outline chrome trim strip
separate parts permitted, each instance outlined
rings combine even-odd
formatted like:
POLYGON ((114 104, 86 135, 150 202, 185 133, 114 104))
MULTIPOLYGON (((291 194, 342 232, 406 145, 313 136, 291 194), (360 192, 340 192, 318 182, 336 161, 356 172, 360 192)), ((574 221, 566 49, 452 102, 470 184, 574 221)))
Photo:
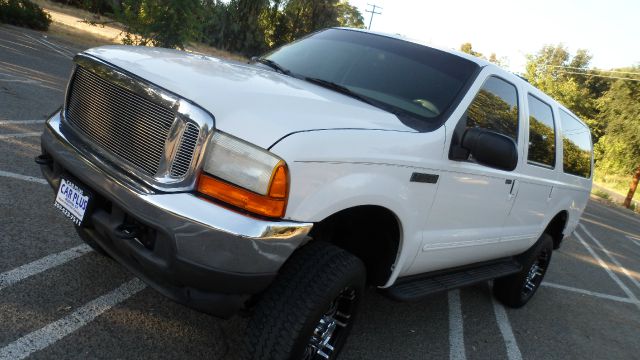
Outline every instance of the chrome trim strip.
MULTIPOLYGON (((136 166, 110 152, 97 147, 92 147, 92 152, 98 152, 99 156, 138 179, 148 186, 157 190, 169 192, 188 191, 194 189, 197 176, 203 166, 202 161, 204 150, 213 133, 215 122, 213 115, 186 99, 181 98, 177 95, 153 84, 148 81, 93 56, 85 53, 80 53, 74 57, 75 67, 67 87, 67 92, 65 96, 65 103, 61 116, 64 126, 64 130, 70 130, 76 138, 80 139, 86 145, 95 143, 67 120, 67 109, 69 97, 69 91, 72 86, 78 65, 110 82, 174 112, 175 116, 174 123, 165 142, 164 153, 160 161, 157 173, 152 176, 143 172, 136 166), (188 123, 194 123, 200 130, 198 139, 194 148, 193 157, 189 170, 182 177, 174 177, 171 173, 171 166, 179 147, 179 142, 188 123)), ((105 164, 104 160, 98 163, 105 164)))

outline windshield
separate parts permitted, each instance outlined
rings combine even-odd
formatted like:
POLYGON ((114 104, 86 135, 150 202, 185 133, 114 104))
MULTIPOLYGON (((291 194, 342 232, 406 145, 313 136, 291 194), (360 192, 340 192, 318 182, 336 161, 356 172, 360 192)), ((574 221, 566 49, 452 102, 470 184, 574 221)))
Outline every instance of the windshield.
POLYGON ((351 30, 328 29, 282 47, 264 57, 274 62, 294 75, 303 78, 312 78, 334 83, 346 88, 371 103, 394 113, 400 117, 410 117, 425 122, 438 123, 441 117, 452 105, 460 92, 470 79, 478 67, 475 63, 458 56, 424 46, 393 38, 351 30))

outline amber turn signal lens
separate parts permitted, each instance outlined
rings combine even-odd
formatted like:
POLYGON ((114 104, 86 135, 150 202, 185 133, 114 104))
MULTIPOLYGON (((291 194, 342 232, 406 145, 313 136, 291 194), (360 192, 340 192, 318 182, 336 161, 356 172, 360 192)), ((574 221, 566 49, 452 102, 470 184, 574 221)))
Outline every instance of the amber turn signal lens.
POLYGON ((285 213, 287 200, 287 191, 288 187, 286 166, 282 165, 276 169, 272 178, 268 196, 261 195, 229 183, 217 178, 202 173, 199 178, 197 187, 197 191, 201 193, 256 214, 268 217, 279 218, 283 217, 285 213))
POLYGON ((288 185, 288 176, 286 166, 282 161, 277 166, 273 176, 270 183, 268 195, 273 198, 284 199, 287 197, 288 185))

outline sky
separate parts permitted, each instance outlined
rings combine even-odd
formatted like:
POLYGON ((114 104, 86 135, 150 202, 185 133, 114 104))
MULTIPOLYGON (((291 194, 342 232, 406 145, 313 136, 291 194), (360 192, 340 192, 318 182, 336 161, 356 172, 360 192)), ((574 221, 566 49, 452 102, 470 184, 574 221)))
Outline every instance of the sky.
POLYGON ((365 25, 369 24, 371 14, 364 11, 372 8, 366 4, 375 4, 382 7, 382 15, 374 15, 371 31, 398 34, 424 41, 439 47, 459 49, 462 43, 471 42, 474 50, 487 55, 494 53, 499 57, 506 57, 506 67, 513 72, 524 72, 527 54, 535 53, 546 44, 564 44, 573 55, 580 48, 588 49, 593 57, 590 66, 602 69, 610 69, 640 64, 640 0, 603 0, 599 1, 585 0, 510 0, 348 0, 351 4, 358 7, 364 17, 365 25))

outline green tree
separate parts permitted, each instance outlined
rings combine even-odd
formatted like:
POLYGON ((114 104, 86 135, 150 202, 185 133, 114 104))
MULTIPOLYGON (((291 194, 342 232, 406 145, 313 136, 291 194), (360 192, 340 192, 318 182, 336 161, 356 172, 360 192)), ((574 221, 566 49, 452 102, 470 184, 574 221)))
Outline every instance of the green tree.
POLYGON ((595 143, 603 135, 606 124, 600 121, 596 99, 606 91, 610 83, 606 78, 594 76, 596 71, 588 68, 591 56, 585 49, 579 49, 573 57, 563 45, 552 46, 548 45, 539 50, 536 54, 527 56, 526 77, 530 83, 563 104, 588 124, 592 131, 595 143))
POLYGON ((482 53, 474 51, 470 42, 466 42, 468 43, 463 43, 460 47, 460 51, 466 53, 480 58, 485 59, 484 55, 482 53))
POLYGON ((277 4, 282 8, 273 27, 273 37, 270 42, 275 46, 287 43, 320 29, 339 26, 344 26, 360 28, 364 28, 364 20, 357 8, 351 5, 347 1, 331 0, 287 0, 277 4))
POLYGON ((38 30, 47 31, 52 20, 50 16, 47 12, 44 12, 40 6, 28 0, 0 0, 0 23, 6 23, 18 26, 26 27, 38 30))
POLYGON ((630 78, 639 80, 617 79, 597 102, 601 121, 607 124, 605 131, 606 135, 602 136, 599 142, 596 146, 595 151, 599 172, 633 176, 624 206, 629 207, 636 190, 640 177, 640 67, 619 70, 638 74, 638 76, 626 75, 630 78))
POLYGON ((492 52, 488 58, 486 56, 479 52, 477 52, 472 48, 472 44, 469 42, 466 43, 463 43, 460 47, 460 51, 480 58, 488 61, 493 63, 499 66, 504 66, 505 64, 504 58, 498 58, 496 54, 492 52))
POLYGON ((202 2, 198 0, 122 0, 121 4, 115 8, 115 19, 125 26, 123 43, 134 45, 147 45, 183 49, 185 44, 199 38, 201 29, 202 2))
POLYGON ((348 1, 344 0, 336 4, 338 18, 337 19, 338 25, 343 27, 358 28, 365 29, 364 19, 357 7, 350 5, 348 1))

